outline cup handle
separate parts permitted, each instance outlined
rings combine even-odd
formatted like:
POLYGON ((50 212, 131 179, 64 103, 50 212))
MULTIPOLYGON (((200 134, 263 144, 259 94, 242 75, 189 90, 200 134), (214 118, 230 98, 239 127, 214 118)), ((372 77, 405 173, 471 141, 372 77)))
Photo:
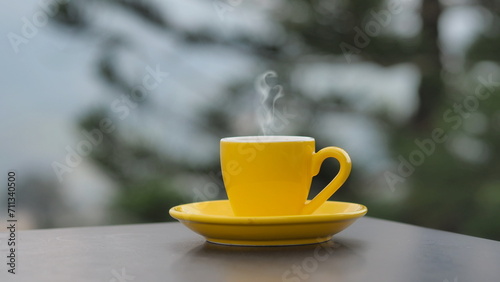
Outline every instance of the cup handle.
POLYGON ((338 173, 331 182, 310 201, 306 203, 301 213, 302 214, 311 214, 332 196, 344 183, 348 177, 351 171, 352 165, 351 160, 348 154, 343 149, 336 147, 326 147, 317 152, 313 154, 312 163, 312 176, 317 175, 324 160, 331 157, 337 159, 340 164, 340 169, 338 173))

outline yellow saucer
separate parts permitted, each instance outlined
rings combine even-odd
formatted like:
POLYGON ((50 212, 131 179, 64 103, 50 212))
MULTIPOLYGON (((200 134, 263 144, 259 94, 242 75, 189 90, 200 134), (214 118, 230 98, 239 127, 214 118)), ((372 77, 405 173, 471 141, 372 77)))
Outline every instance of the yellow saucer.
POLYGON ((323 204, 312 215, 241 217, 234 216, 228 200, 220 200, 185 204, 171 208, 169 212, 172 217, 178 220, 195 232, 205 237, 208 242, 230 245, 263 246, 296 245, 319 243, 330 240, 333 235, 343 230, 353 223, 357 218, 361 217, 367 213, 367 208, 359 204, 343 202, 328 201, 323 204))

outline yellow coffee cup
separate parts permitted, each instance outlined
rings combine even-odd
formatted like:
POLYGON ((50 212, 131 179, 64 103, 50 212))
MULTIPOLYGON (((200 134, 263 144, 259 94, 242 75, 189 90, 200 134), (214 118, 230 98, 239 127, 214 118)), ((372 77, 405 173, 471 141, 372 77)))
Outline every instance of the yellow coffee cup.
POLYGON ((220 153, 222 174, 225 188, 235 216, 266 216, 289 215, 311 214, 342 186, 350 173, 352 165, 349 155, 342 149, 337 147, 326 147, 315 153, 315 138, 300 136, 245 136, 223 138, 220 142, 220 153), (331 182, 318 194, 311 201, 307 201, 312 179, 312 177, 318 174, 322 163, 325 159, 330 157, 337 159, 340 164, 340 170, 331 182))

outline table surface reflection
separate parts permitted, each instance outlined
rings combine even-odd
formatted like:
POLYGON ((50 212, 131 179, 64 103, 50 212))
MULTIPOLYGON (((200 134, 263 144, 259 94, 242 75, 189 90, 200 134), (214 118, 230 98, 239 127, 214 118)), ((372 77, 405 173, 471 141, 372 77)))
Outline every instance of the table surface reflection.
MULTIPOLYGON (((366 217, 359 220, 346 230, 336 235, 332 241, 318 245, 287 247, 232 247, 211 244, 179 223, 169 223, 22 231, 18 232, 18 245, 16 275, 9 274, 4 262, 0 274, 0 281, 109 281, 117 282, 132 281, 419 281, 459 282, 464 281, 500 281, 500 242, 435 230, 383 220, 366 217)), ((6 233, 1 233, 1 255, 7 254, 6 233)))

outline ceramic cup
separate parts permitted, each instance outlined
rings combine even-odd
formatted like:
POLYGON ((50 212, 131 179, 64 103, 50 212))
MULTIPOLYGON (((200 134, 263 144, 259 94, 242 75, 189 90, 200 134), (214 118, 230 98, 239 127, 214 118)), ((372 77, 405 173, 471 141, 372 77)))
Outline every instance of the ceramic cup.
POLYGON ((224 184, 233 211, 236 216, 274 216, 311 214, 339 189, 348 177, 352 167, 350 157, 343 149, 336 147, 326 147, 315 153, 315 138, 299 136, 245 136, 224 138, 220 142, 220 150, 221 166, 224 184), (337 159, 340 164, 340 170, 331 182, 317 195, 311 201, 307 201, 311 183, 312 177, 318 174, 322 163, 325 159, 330 157, 337 159))

